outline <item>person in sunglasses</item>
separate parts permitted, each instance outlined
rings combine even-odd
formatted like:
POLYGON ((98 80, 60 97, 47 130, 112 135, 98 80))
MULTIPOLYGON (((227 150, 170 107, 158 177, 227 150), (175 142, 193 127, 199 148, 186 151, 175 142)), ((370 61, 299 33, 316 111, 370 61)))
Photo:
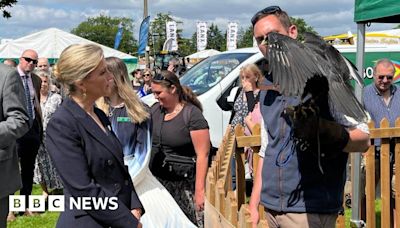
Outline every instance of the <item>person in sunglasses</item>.
MULTIPOLYGON (((43 131, 40 103, 40 91, 42 82, 39 76, 32 72, 35 68, 38 61, 38 56, 37 51, 30 49, 24 51, 19 59, 19 63, 17 67, 17 70, 22 80, 24 87, 24 91, 27 111, 29 116, 30 130, 22 137, 17 140, 17 151, 20 158, 22 185, 20 193, 26 196, 26 202, 28 202, 28 195, 30 195, 32 191, 35 163, 36 157, 41 143, 43 131)), ((27 208, 24 214, 29 216, 33 215, 27 208)), ((25 206, 29 209, 29 204, 25 206)))
POLYGON ((177 76, 173 73, 169 71, 162 71, 161 74, 155 76, 152 83, 152 90, 155 97, 159 102, 153 105, 151 109, 151 114, 153 126, 152 157, 150 164, 151 171, 165 187, 174 198, 189 219, 197 226, 203 227, 204 216, 203 215, 205 195, 205 179, 208 166, 208 155, 210 148, 210 140, 208 123, 202 114, 202 106, 194 93, 187 87, 182 86, 177 76))
MULTIPOLYGON (((311 227, 334 227, 338 213, 342 209, 344 185, 346 178, 346 166, 349 152, 358 151, 366 151, 369 147, 369 133, 366 123, 352 122, 332 107, 327 107, 319 112, 322 116, 327 116, 330 121, 318 119, 314 115, 304 116, 301 111, 296 110, 296 115, 303 115, 304 118, 298 118, 294 123, 282 112, 289 106, 299 105, 299 98, 294 96, 286 96, 280 93, 273 87, 273 73, 266 75, 261 86, 260 101, 262 120, 260 157, 249 205, 253 227, 257 226, 259 215, 257 206, 261 203, 264 207, 266 216, 270 228, 311 227), (294 140, 293 133, 303 132, 315 128, 319 131, 321 145, 320 157, 317 149, 311 146, 310 150, 299 147, 294 140), (336 145, 332 148, 327 148, 327 143, 336 145), (325 122, 326 126, 318 125, 325 122)), ((278 6, 271 6, 257 12, 251 20, 253 27, 253 33, 262 54, 268 59, 268 41, 266 39, 271 31, 294 39, 297 39, 298 31, 296 25, 292 24, 287 13, 278 6)))
POLYGON ((142 85, 139 89, 137 93, 137 94, 139 97, 143 97, 148 95, 152 93, 151 86, 151 84, 153 76, 151 69, 147 68, 143 71, 143 81, 142 85))
MULTIPOLYGON (((375 124, 376 129, 380 127, 380 123, 383 118, 389 119, 390 127, 395 127, 395 122, 398 117, 400 117, 400 92, 397 85, 394 84, 395 68, 394 64, 388 59, 384 58, 377 61, 374 67, 373 74, 373 83, 365 87, 363 93, 363 101, 365 108, 369 113, 375 124)), ((374 183, 378 184, 380 177, 380 151, 381 139, 374 139, 375 149, 375 175, 376 179, 374 183)), ((393 168, 394 162, 394 153, 395 143, 392 139, 390 143, 390 160, 392 180, 394 182, 394 172, 393 168)), ((366 215, 365 208, 365 188, 361 187, 362 204, 361 217, 364 220, 366 215)), ((362 169, 363 173, 362 178, 362 184, 365 184, 365 161, 363 158, 362 169)), ((394 207, 394 194, 392 194, 392 200, 390 206, 392 210, 394 207)), ((392 183, 392 193, 393 193, 394 186, 392 183)), ((392 220, 393 216, 391 216, 392 220)))

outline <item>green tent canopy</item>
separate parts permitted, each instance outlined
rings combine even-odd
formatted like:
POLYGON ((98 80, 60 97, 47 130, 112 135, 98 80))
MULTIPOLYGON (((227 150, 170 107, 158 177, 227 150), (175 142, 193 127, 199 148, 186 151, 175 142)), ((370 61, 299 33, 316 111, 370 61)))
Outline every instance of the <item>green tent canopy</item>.
POLYGON ((389 23, 396 23, 400 22, 400 0, 355 0, 355 5, 354 22, 368 22, 389 23))

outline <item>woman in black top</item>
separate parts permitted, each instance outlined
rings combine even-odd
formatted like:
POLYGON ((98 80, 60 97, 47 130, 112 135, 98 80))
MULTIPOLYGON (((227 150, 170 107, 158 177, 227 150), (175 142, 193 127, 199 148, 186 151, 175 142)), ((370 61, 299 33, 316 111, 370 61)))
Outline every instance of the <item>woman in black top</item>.
POLYGON ((210 145, 209 131, 207 122, 202 114, 202 108, 194 93, 187 87, 182 87, 176 75, 168 71, 162 71, 162 73, 154 78, 152 84, 152 90, 156 98, 160 102, 153 106, 151 111, 153 126, 153 149, 152 147, 153 158, 151 162, 151 169, 153 173, 158 179, 168 190, 191 221, 201 227, 203 226, 203 217, 202 212, 204 208, 205 188, 205 180, 208 164, 208 156, 210 145))

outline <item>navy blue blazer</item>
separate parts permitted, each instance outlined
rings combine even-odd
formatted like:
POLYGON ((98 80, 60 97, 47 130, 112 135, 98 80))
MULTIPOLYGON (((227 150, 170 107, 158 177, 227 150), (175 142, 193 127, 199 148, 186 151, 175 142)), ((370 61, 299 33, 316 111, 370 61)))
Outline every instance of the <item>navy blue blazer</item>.
POLYGON ((114 134, 111 130, 111 126, 105 114, 100 110, 95 107, 95 112, 107 130, 106 134, 96 123, 77 103, 67 97, 62 104, 53 115, 47 126, 46 134, 46 146, 57 171, 61 178, 64 185, 65 209, 61 214, 57 223, 57 227, 71 227, 75 228, 80 227, 88 228, 97 227, 137 227, 138 221, 131 213, 131 209, 138 208, 144 209, 135 191, 127 168, 123 162, 123 156, 122 147, 114 134), (75 208, 70 209, 70 197, 118 197, 118 210, 79 210, 75 208))

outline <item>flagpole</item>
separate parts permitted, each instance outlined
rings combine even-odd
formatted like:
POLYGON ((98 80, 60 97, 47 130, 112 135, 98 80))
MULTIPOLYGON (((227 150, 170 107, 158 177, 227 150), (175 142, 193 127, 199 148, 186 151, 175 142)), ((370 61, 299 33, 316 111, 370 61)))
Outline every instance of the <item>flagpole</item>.
MULTIPOLYGON (((145 52, 145 58, 146 68, 150 68, 149 53, 149 51, 146 45, 145 52)), ((147 0, 144 0, 144 4, 143 19, 145 19, 148 15, 148 7, 147 0)))

